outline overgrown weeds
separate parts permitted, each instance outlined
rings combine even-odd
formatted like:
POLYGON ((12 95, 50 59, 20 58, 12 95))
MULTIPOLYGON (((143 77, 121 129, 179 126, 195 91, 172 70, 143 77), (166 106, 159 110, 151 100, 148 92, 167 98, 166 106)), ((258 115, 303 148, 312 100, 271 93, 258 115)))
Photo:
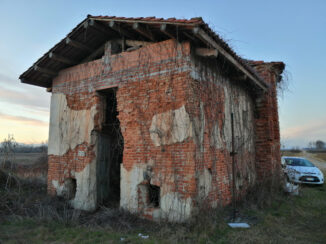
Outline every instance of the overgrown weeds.
POLYGON ((46 195, 46 186, 21 182, 19 185, 12 185, 10 190, 4 189, 1 183, 0 214, 0 241, 8 241, 22 243, 76 243, 80 242, 87 243, 114 243, 122 241, 132 243, 241 243, 322 243, 326 239, 325 228, 326 224, 324 216, 326 216, 326 186, 318 187, 303 186, 300 196, 291 197, 283 193, 281 189, 265 185, 260 185, 253 189, 246 199, 237 203, 238 209, 238 216, 241 221, 249 223, 252 228, 243 230, 232 229, 226 224, 231 220, 232 212, 232 207, 212 209, 204 205, 199 208, 198 214, 194 215, 188 222, 181 224, 162 222, 155 223, 142 219, 137 216, 121 210, 106 207, 102 207, 92 214, 72 209, 63 199, 55 198, 46 195), (137 235, 141 233, 149 236, 149 239, 143 239, 137 235))
POLYGON ((262 209, 270 207, 277 202, 281 202, 286 200, 286 195, 284 191, 284 187, 285 181, 284 175, 283 175, 272 178, 266 177, 263 181, 253 186, 238 204, 244 208, 253 208, 262 209))

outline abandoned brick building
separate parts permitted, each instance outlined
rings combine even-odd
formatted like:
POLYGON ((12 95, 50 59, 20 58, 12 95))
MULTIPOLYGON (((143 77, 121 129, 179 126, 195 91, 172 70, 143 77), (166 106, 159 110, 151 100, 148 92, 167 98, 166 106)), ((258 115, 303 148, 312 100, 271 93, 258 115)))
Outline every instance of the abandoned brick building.
POLYGON ((277 100, 277 83, 281 81, 284 64, 280 62, 251 61, 240 58, 201 18, 186 19, 136 18, 122 18, 106 16, 88 16, 63 39, 20 76, 21 82, 46 88, 52 93, 50 116, 48 180, 48 194, 65 196, 76 209, 93 210, 102 204, 112 204, 151 219, 167 219, 173 221, 182 221, 190 217, 203 204, 213 207, 230 203, 235 189, 234 197, 241 198, 249 188, 266 178, 280 174, 280 142, 277 100))

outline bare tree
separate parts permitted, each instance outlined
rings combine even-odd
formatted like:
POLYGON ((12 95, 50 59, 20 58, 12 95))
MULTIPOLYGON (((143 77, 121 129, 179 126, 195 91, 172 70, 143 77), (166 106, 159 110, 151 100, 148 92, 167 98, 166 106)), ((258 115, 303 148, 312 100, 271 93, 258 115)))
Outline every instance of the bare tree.
POLYGON ((326 148, 325 147, 325 142, 321 141, 322 140, 317 140, 315 143, 316 149, 319 150, 326 148))
POLYGON ((16 181, 17 185, 19 185, 19 182, 12 172, 13 170, 14 161, 15 157, 15 150, 17 146, 17 142, 15 141, 14 136, 9 134, 7 139, 6 137, 1 144, 0 151, 0 168, 7 172, 7 178, 5 186, 5 189, 9 190, 12 183, 12 181, 16 181))
POLYGON ((3 140, 3 142, 1 142, 0 153, 0 166, 3 168, 7 167, 8 165, 12 165, 13 162, 15 157, 15 150, 17 146, 17 144, 14 138, 14 136, 9 134, 8 137, 3 140))

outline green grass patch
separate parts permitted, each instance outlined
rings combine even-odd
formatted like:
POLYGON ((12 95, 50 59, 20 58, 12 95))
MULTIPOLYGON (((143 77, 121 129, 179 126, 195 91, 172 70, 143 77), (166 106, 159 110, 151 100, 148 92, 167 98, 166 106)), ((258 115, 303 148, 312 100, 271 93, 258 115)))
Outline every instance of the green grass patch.
POLYGON ((121 242, 121 238, 125 238, 123 242, 136 243, 154 243, 152 239, 141 239, 136 232, 128 233, 121 233, 104 228, 94 227, 94 228, 78 226, 67 226, 60 223, 53 222, 47 223, 40 223, 32 219, 22 219, 24 220, 5 221, 0 224, 0 240, 4 243, 114 243, 121 242))

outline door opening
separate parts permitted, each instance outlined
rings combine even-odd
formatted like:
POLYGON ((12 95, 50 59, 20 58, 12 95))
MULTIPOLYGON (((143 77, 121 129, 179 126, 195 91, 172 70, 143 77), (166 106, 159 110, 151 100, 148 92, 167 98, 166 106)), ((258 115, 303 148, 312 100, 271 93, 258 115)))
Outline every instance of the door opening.
POLYGON ((99 92, 102 97, 102 105, 104 113, 102 128, 98 135, 97 176, 97 181, 98 203, 104 205, 115 207, 119 207, 120 195, 120 164, 122 163, 123 149, 124 143, 120 128, 120 122, 118 118, 117 102, 116 95, 117 88, 111 88, 99 92))

